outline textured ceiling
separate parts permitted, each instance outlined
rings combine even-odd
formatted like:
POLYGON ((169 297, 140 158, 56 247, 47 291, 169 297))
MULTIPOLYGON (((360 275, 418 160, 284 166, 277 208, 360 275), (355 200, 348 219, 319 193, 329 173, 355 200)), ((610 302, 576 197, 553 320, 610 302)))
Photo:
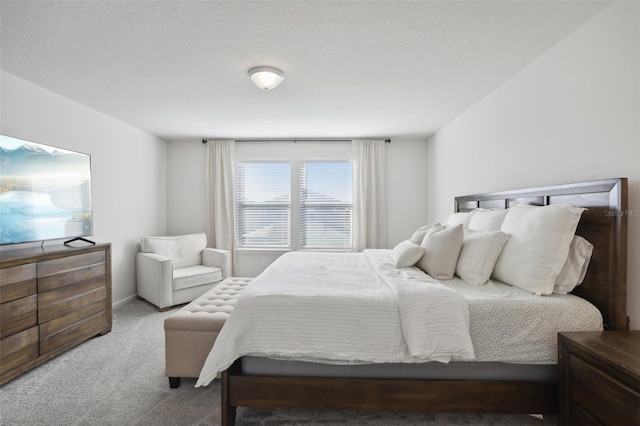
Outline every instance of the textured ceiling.
POLYGON ((429 135, 463 112, 607 6, 608 2, 572 1, 273 1, 1 1, 1 69, 168 140, 210 137, 258 138, 299 137, 388 137, 429 135), (274 91, 260 91, 248 80, 247 69, 263 65, 277 66, 285 73, 285 81, 274 91))

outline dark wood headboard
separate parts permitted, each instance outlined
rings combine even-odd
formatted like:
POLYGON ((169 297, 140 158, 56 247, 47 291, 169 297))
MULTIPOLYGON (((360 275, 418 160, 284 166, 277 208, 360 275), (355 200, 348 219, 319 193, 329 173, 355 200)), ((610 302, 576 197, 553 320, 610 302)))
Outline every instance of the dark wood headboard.
POLYGON ((593 253, 584 282, 571 292, 593 303, 602 313, 605 329, 618 330, 627 330, 629 325, 626 310, 627 231, 627 178, 610 179, 489 193, 455 197, 455 211, 469 211, 476 208, 505 209, 517 203, 542 206, 552 204, 570 204, 587 208, 581 217, 576 233, 591 242, 594 246, 593 253))

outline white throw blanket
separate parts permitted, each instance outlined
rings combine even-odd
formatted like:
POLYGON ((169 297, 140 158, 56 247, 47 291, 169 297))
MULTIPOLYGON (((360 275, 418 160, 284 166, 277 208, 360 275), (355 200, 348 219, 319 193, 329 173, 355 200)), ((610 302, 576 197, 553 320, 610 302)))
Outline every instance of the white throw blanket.
POLYGON ((204 365, 196 386, 207 385, 238 358, 247 355, 335 364, 352 364, 465 360, 474 360, 474 352, 469 333, 469 312, 467 302, 463 296, 425 275, 420 279, 407 279, 392 266, 388 250, 367 250, 362 253, 326 253, 290 252, 280 257, 249 285, 239 297, 233 312, 222 329, 204 365))

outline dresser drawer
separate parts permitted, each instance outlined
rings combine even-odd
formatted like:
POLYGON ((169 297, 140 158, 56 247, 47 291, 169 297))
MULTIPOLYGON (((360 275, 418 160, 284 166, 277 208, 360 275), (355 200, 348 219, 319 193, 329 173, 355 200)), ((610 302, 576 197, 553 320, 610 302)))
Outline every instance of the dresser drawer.
POLYGON ((79 309, 89 304, 102 301, 105 310, 107 307, 107 293, 106 284, 103 278, 98 277, 84 282, 58 288, 54 290, 44 292, 39 294, 38 309, 38 314, 39 322, 43 323, 79 309))
POLYGON ((31 327, 37 324, 37 294, 14 300, 0 305, 0 338, 3 338, 31 327))
MULTIPOLYGON (((85 319, 59 332, 44 338, 40 340, 40 354, 44 355, 51 351, 58 351, 61 347, 72 346, 86 340, 91 337, 96 335, 105 330, 108 323, 108 319, 107 312, 105 311, 85 319)), ((40 325, 41 331, 47 325, 40 325)))
POLYGON ((590 415, 601 424, 621 426, 626 425, 638 425, 640 421, 640 394, 606 373, 596 368, 572 353, 570 357, 571 381, 571 398, 582 410, 590 415))
POLYGON ((107 308, 104 302, 104 297, 96 302, 91 303, 91 300, 85 300, 81 306, 73 310, 69 310, 67 314, 57 317, 55 319, 40 324, 40 340, 44 340, 64 331, 78 324, 95 315, 106 311, 107 308))
POLYGON ((34 326, 24 331, 17 333, 5 338, 0 339, 0 368, 3 374, 12 369, 34 360, 38 357, 38 327, 34 326))
POLYGON ((4 303, 27 296, 31 295, 36 293, 37 286, 36 275, 36 263, 30 263, 28 264, 0 269, 0 303, 4 303))
POLYGON ((38 285, 38 291, 43 292, 82 282, 91 280, 97 278, 105 279, 106 273, 105 252, 100 252, 90 253, 51 260, 39 262, 37 267, 38 285))

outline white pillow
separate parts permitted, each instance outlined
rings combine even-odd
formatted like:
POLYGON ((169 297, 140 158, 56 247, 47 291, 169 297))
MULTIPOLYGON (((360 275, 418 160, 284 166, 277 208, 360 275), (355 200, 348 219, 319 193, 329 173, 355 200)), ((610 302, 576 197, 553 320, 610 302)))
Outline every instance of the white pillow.
POLYGON ((429 224, 423 226, 419 228, 414 232, 410 238, 411 239, 409 240, 418 245, 420 245, 423 239, 427 232, 433 225, 429 224))
POLYGON ((525 205, 517 205, 510 208, 504 220, 501 230, 511 235, 496 263, 492 277, 535 294, 547 295, 553 292, 555 281, 561 270, 568 256, 569 248, 581 215, 585 209, 569 205, 550 205, 541 207, 525 205))
POLYGON ((560 273, 556 279, 553 292, 560 294, 566 294, 572 291, 574 288, 582 283, 586 274, 593 250, 593 245, 588 241, 582 237, 576 235, 573 238, 569 248, 569 253, 566 261, 560 273))
POLYGON ((404 240, 398 244, 392 249, 391 256, 395 263, 395 268, 402 268, 412 266, 423 256, 424 252, 423 248, 409 240, 404 240))
POLYGON ((463 243, 456 268, 456 274, 465 281, 474 284, 484 284, 490 277, 498 258, 510 236, 502 231, 482 232, 467 230, 464 234, 464 238, 463 243))
POLYGON ((460 224, 462 224, 465 231, 469 226, 470 221, 472 217, 476 210, 474 210, 467 212, 457 212, 450 215, 444 224, 445 227, 454 227, 460 224))
POLYGON ((464 230, 461 224, 451 228, 446 228, 438 223, 433 225, 429 230, 422 241, 421 246, 424 250, 424 254, 416 265, 432 277, 438 279, 452 279, 454 274, 459 255, 462 246, 464 230))
POLYGON ((469 224, 468 229, 485 232, 495 231, 499 231, 508 212, 508 209, 504 210, 475 209, 475 212, 471 218, 469 224))

